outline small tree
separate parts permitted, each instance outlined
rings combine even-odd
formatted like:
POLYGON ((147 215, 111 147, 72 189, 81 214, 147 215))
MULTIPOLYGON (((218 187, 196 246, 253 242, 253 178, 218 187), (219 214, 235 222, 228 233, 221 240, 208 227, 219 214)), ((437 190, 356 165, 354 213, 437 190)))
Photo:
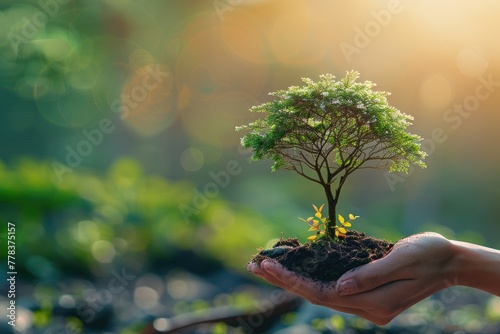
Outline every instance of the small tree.
POLYGON ((251 112, 267 113, 267 117, 237 128, 237 130, 247 130, 251 132, 242 138, 242 145, 253 150, 252 160, 271 158, 274 162, 272 170, 291 170, 308 179, 321 185, 327 198, 329 218, 326 233, 333 238, 336 221, 336 208, 342 188, 348 176, 356 170, 364 168, 388 169, 392 171, 407 171, 411 163, 422 167, 426 166, 423 160, 427 154, 420 149, 421 136, 405 132, 413 117, 403 113, 388 104, 386 97, 390 93, 371 90, 376 85, 368 81, 361 83, 355 81, 359 78, 359 72, 352 71, 339 81, 335 81, 335 77, 329 74, 321 75, 319 83, 307 78, 301 80, 306 84, 300 87, 295 86, 269 94, 278 99, 250 108, 251 112))

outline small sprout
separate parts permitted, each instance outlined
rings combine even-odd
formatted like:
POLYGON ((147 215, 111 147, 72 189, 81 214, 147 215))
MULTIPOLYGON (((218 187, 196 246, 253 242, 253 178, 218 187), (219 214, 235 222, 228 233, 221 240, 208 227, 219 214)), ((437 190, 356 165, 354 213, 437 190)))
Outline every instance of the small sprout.
POLYGON ((315 210, 316 211, 315 216, 320 219, 322 218, 322 213, 321 213, 323 209, 324 205, 324 204, 321 205, 319 209, 313 204, 313 207, 315 210))
MULTIPOLYGON (((328 219, 322 216, 322 211, 324 207, 324 204, 319 207, 313 204, 313 207, 315 211, 314 217, 308 217, 307 219, 299 218, 309 226, 309 231, 316 231, 316 234, 312 235, 307 238, 308 240, 313 241, 326 235, 326 231, 327 227, 328 219)), ((343 238, 347 232, 347 228, 349 228, 352 226, 351 222, 359 217, 349 213, 349 219, 347 222, 342 215, 338 214, 338 219, 341 226, 335 226, 335 238, 343 238)))
POLYGON ((354 216, 353 214, 349 214, 349 221, 346 221, 344 217, 343 216, 339 214, 338 217, 339 222, 341 226, 335 226, 335 236, 338 237, 345 237, 346 232, 347 234, 347 229, 345 228, 350 228, 352 225, 350 221, 357 219, 360 216, 354 216))
MULTIPOLYGON (((311 235, 313 236, 309 236, 307 239, 311 241, 313 241, 317 239, 318 235, 311 235)), ((320 235, 324 234, 324 232, 321 233, 320 231, 320 235)))

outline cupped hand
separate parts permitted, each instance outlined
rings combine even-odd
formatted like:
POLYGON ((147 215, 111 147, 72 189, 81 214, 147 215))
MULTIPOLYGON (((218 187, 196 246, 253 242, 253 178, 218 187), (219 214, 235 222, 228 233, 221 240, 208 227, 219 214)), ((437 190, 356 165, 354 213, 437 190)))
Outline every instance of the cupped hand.
POLYGON ((456 280, 453 276, 456 271, 453 259, 455 253, 451 242, 439 234, 426 232, 402 239, 395 244, 391 252, 385 257, 347 272, 336 282, 319 282, 296 274, 286 269, 275 260, 266 259, 259 265, 253 262, 248 263, 248 270, 272 284, 293 292, 315 304, 325 306, 339 311, 357 315, 380 325, 386 324, 399 314, 411 306, 434 293, 453 284, 456 280))

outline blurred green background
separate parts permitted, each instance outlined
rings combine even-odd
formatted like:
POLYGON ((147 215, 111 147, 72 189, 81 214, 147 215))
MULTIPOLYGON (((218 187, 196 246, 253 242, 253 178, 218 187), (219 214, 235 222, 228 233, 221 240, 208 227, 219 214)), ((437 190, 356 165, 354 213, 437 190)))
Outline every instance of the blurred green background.
MULTIPOLYGON (((389 103, 416 118, 410 131, 423 136, 428 168, 404 174, 389 174, 383 171, 361 171, 351 176, 340 199, 339 212, 361 215, 354 228, 391 241, 419 231, 432 230, 451 237, 499 248, 500 185, 499 120, 500 84, 499 1, 373 1, 367 2, 275 0, 214 1, 50 0, 0 1, 0 220, 16 222, 18 271, 28 285, 24 294, 33 296, 42 311, 55 306, 43 298, 47 286, 36 283, 75 277, 106 281, 113 268, 132 268, 136 274, 155 271, 164 276, 178 267, 203 273, 222 267, 247 277, 245 265, 258 246, 269 246, 282 232, 286 238, 296 236, 305 241, 308 234, 296 217, 310 215, 311 205, 324 203, 322 189, 290 172, 271 173, 269 162, 249 163, 249 153, 241 150, 235 127, 255 119, 248 108, 269 100, 268 92, 301 84, 300 77, 318 78, 318 74, 331 73, 341 78, 351 68, 361 73, 361 79, 378 83, 378 89, 392 92, 389 103), (190 268, 178 255, 194 252, 199 260, 190 268)), ((44 327, 51 317, 43 312, 26 320, 27 326, 44 327)), ((50 288, 52 300, 61 292, 50 288)), ((6 239, 6 228, 1 233, 2 245, 6 239)))

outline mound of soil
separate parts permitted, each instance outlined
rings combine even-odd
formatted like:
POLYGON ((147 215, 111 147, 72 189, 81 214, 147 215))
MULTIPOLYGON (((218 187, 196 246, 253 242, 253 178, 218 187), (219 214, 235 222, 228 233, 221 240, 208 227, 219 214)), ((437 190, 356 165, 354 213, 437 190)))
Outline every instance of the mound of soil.
POLYGON ((297 238, 282 239, 275 244, 273 248, 260 251, 252 260, 259 264, 265 259, 271 258, 277 260, 286 268, 302 276, 310 278, 317 281, 326 282, 335 281, 347 271, 383 257, 391 251, 394 244, 387 241, 367 236, 365 234, 350 230, 342 240, 335 242, 324 238, 318 241, 301 244, 297 238))

